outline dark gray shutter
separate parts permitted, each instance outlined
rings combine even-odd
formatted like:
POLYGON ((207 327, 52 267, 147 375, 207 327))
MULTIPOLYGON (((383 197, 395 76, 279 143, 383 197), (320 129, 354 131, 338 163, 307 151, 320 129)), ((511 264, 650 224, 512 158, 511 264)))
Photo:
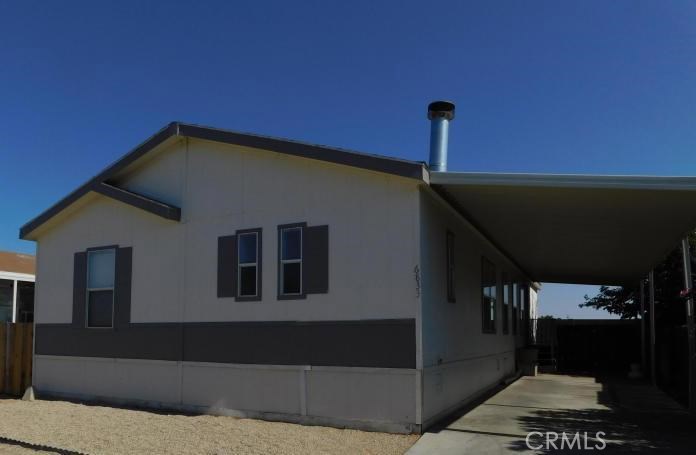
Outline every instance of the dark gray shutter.
POLYGON ((116 267, 114 305, 115 303, 114 314, 114 327, 124 327, 130 324, 132 268, 132 247, 125 248, 117 248, 116 253, 116 267))
POLYGON ((72 324, 76 327, 85 327, 86 302, 87 258, 87 254, 83 252, 74 253, 73 293, 73 307, 72 324))
POLYGON ((223 236, 218 238, 218 259, 217 282, 217 297, 236 297, 237 267, 237 244, 235 235, 223 236))
POLYGON ((305 227, 303 231, 303 290, 305 294, 328 293, 329 283, 329 257, 328 250, 329 248, 328 225, 319 226, 305 227))

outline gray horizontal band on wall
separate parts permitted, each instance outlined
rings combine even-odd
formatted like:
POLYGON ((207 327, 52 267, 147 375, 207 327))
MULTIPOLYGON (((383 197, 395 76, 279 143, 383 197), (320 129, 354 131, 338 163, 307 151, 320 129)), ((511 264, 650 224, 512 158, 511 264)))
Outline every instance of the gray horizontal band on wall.
POLYGON ((132 323, 125 327, 114 329, 89 329, 66 324, 35 324, 35 353, 40 355, 117 358, 228 363, 398 368, 416 368, 416 338, 414 318, 358 321, 314 321, 176 323, 132 323))

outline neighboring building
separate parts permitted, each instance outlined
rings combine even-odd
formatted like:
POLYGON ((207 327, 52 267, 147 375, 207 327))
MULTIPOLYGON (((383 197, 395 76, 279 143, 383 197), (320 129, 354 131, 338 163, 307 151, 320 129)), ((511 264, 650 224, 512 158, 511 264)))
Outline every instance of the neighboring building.
POLYGON ((33 322, 34 303, 35 259, 33 255, 11 252, 0 251, 0 322, 33 322))
MULTIPOLYGON (((313 423, 398 431, 418 431, 516 373, 516 351, 527 344, 529 317, 534 316, 539 278, 580 282, 608 276, 603 270, 622 271, 621 279, 643 272, 679 234, 645 245, 640 259, 629 255, 597 259, 605 239, 579 221, 577 211, 552 226, 583 241, 576 227, 594 234, 582 247, 551 237, 538 226, 537 202, 559 195, 553 184, 519 183, 520 177, 443 173, 437 154, 431 165, 174 122, 22 228, 20 237, 38 242, 38 273, 33 384, 40 393, 313 423), (510 205, 527 192, 515 190, 523 184, 535 203, 510 205), (576 260, 559 268, 548 267, 543 258, 576 260), (504 223, 490 216, 506 216, 504 223)), ((431 106, 434 150, 444 151, 443 137, 454 106, 437 102, 431 106)), ((585 189, 582 182, 559 196, 577 202, 585 189)), ((608 224, 613 233, 625 214, 608 224)))

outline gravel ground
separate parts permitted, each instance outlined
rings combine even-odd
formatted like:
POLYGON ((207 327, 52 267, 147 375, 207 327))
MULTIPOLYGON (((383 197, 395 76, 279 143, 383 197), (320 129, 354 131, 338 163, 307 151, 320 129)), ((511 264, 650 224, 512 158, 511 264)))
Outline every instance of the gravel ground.
MULTIPOLYGON (((92 454, 307 454, 402 454, 419 438, 415 435, 397 435, 291 424, 230 417, 199 415, 193 416, 150 412, 45 400, 26 401, 3 398, 0 402, 0 436, 30 443, 92 454)), ((11 453, 25 454, 50 453, 0 443, 0 454, 11 453)))

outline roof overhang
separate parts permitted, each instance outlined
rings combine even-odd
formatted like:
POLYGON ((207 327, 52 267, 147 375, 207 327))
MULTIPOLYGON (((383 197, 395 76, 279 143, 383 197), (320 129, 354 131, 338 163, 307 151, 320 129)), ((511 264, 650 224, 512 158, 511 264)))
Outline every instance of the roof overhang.
POLYGON ((521 267, 530 278, 538 281, 583 284, 623 284, 637 281, 664 258, 688 232, 696 228, 696 177, 614 176, 430 172, 430 183, 433 188, 495 245, 521 267))
POLYGON ((288 155, 358 168, 423 181, 427 179, 428 173, 424 163, 324 146, 291 140, 238 132, 178 122, 172 122, 126 154, 91 179, 21 227, 19 235, 21 239, 35 240, 35 231, 76 202, 91 192, 96 192, 142 209, 167 219, 179 221, 181 209, 134 193, 130 193, 111 184, 114 177, 158 148, 166 146, 179 138, 191 138, 266 150, 288 155))

